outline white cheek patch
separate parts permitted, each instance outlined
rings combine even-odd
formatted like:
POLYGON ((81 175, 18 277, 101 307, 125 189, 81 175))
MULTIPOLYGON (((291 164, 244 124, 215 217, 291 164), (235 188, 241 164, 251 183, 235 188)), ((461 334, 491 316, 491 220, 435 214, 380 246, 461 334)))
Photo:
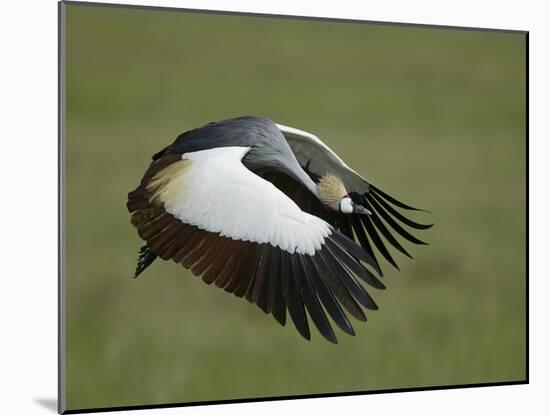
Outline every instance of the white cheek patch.
POLYGON ((351 198, 347 197, 345 197, 340 201, 340 205, 339 207, 341 212, 345 214, 349 214, 353 213, 353 209, 352 202, 351 198))

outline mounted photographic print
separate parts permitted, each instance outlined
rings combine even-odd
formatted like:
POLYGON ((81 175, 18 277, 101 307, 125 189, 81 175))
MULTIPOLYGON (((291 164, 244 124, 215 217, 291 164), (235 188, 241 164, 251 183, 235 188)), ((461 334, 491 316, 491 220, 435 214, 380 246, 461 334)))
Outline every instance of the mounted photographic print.
POLYGON ((60 16, 60 413, 371 393, 527 382, 527 105, 527 32, 142 7, 60 2, 60 16))

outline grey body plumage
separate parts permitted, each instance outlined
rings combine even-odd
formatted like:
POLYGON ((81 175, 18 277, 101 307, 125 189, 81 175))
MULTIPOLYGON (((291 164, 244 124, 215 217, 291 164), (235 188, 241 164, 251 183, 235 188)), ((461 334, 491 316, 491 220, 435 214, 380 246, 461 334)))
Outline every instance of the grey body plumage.
POLYGON ((236 118, 210 123, 182 134, 176 139, 170 151, 177 153, 186 153, 222 147, 237 146, 250 147, 250 150, 243 159, 243 164, 252 171, 256 173, 262 173, 270 171, 282 171, 303 185, 316 196, 318 196, 317 186, 301 167, 296 157, 282 133, 270 119, 256 116, 244 116, 236 118))

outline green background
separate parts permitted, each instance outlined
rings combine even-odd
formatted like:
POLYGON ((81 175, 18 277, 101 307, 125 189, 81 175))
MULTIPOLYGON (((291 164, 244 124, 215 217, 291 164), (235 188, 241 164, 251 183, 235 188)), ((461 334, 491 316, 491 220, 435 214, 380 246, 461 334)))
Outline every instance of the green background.
POLYGON ((525 34, 303 20, 67 5, 66 50, 66 155, 67 339, 66 394, 68 409, 181 402, 524 380, 526 375, 525 358, 526 179, 525 34), (381 309, 368 314, 368 324, 355 323, 356 338, 338 332, 339 345, 329 344, 315 331, 309 343, 300 337, 290 322, 284 329, 255 306, 204 283, 173 262, 158 261, 136 280, 131 278, 141 242, 129 221, 125 195, 138 184, 152 154, 171 142, 180 133, 208 122, 246 114, 259 115, 315 133, 365 178, 398 198, 433 212, 414 215, 421 222, 436 222, 433 229, 415 234, 431 243, 422 248, 405 243, 415 260, 396 254, 401 272, 384 265, 386 291, 371 291, 381 309))

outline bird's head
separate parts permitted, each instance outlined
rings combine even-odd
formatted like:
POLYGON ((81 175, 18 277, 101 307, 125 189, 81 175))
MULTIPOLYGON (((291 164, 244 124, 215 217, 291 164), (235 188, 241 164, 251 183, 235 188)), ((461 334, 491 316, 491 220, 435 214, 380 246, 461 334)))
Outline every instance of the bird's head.
POLYGON ((321 177, 317 185, 318 194, 321 201, 327 208, 346 214, 371 214, 371 212, 360 204, 355 203, 349 195, 342 181, 338 176, 332 174, 328 174, 321 177))

